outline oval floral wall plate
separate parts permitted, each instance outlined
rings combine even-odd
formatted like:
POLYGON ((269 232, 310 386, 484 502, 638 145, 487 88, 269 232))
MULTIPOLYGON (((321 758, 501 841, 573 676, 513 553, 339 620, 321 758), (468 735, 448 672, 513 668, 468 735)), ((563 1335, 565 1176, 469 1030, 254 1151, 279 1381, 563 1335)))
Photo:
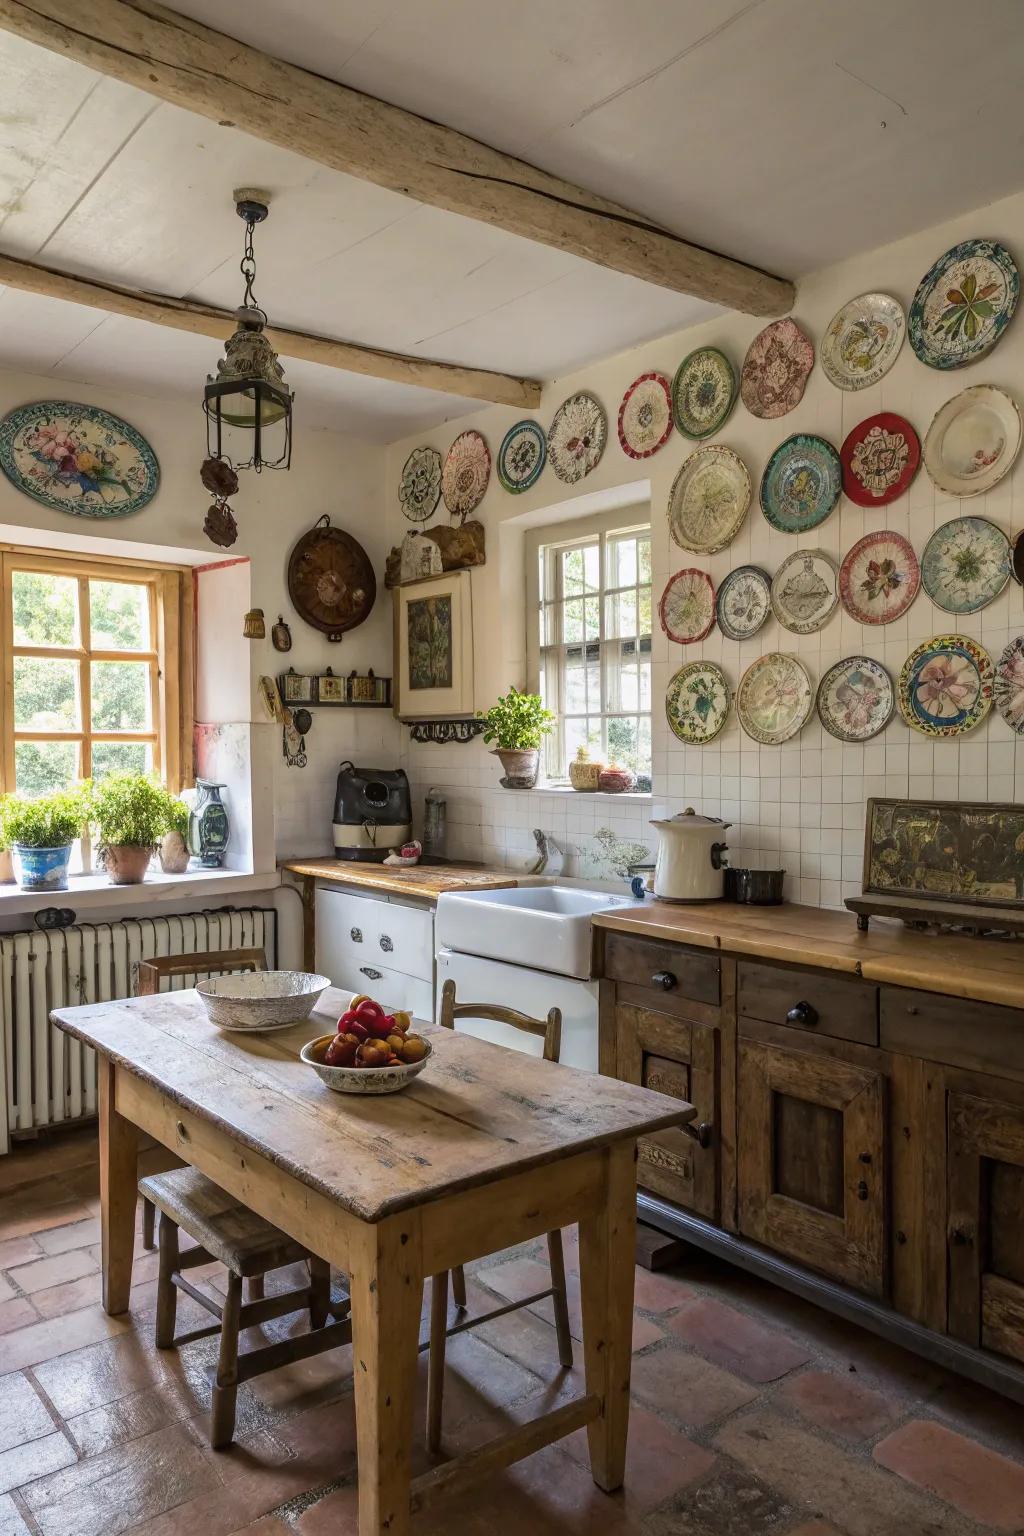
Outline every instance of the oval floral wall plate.
POLYGON ((818 526, 833 510, 839 498, 842 482, 840 458, 833 445, 817 435, 797 434, 787 439, 774 451, 763 473, 760 491, 760 503, 765 518, 777 530, 788 533, 801 533, 818 526))
POLYGON ((810 340, 794 321, 787 318, 775 322, 757 334, 748 350, 742 368, 740 390, 742 401, 754 417, 773 419, 788 413, 801 401, 814 360, 814 348, 810 340))
POLYGON ((946 402, 935 415, 927 433, 924 446, 925 465, 932 480, 940 488, 957 497, 969 497, 986 492, 997 484, 1011 468, 1020 450, 1022 429, 1020 413, 1015 401, 1003 391, 991 386, 973 386, 946 402))
POLYGON ((1016 636, 1005 648, 996 664, 993 685, 993 693, 996 709, 1003 719, 1017 734, 1024 735, 1024 636, 1016 636))
POLYGON ((668 582, 660 600, 659 611, 662 627, 669 638, 683 645, 701 640, 710 632, 715 620, 715 592, 709 576, 698 568, 685 568, 674 574, 668 582))
POLYGON ((843 489, 850 500, 861 506, 876 507, 894 501, 908 489, 920 466, 921 446, 916 431, 905 418, 890 412, 881 412, 862 421, 847 436, 840 451, 843 489))
POLYGON ((509 492, 515 494, 528 490, 539 478, 546 460, 547 446, 544 431, 537 423, 525 418, 511 427, 502 439, 497 458, 497 467, 500 484, 509 492))
POLYGON ((627 388, 620 405, 618 416, 618 438, 623 451, 633 459, 642 459, 652 455, 665 444, 672 432, 672 412, 669 380, 662 374, 655 371, 640 376, 627 388))
POLYGON ((558 409, 547 434, 548 456, 557 477, 564 482, 571 484, 579 482, 597 466, 603 454, 607 437, 607 423, 603 407, 593 395, 583 392, 568 398, 558 409))
POLYGON ((725 676, 719 667, 712 662, 696 661, 681 667, 670 680, 666 695, 666 714, 671 730, 678 739, 686 744, 701 745, 713 740, 722 730, 729 712, 730 696, 725 676))
POLYGON ((866 656, 855 656, 836 663, 822 676, 817 695, 817 711, 822 724, 831 735, 844 742, 864 742, 879 734, 891 718, 895 703, 893 685, 888 673, 880 663, 866 656))
POLYGON ((917 596, 921 583, 920 566, 912 546, 904 536, 888 529, 864 535, 852 548, 843 559, 839 574, 840 599, 846 612, 860 623, 878 625, 892 622, 907 611, 917 596))
POLYGON ((458 435, 449 449, 443 465, 441 486, 445 504, 451 514, 465 519, 482 501, 489 482, 491 466, 490 452, 484 438, 476 430, 468 430, 458 435))
POLYGON ((719 628, 727 638, 737 642, 750 638, 763 626, 771 612, 770 589, 770 578, 766 572, 752 564, 732 570, 721 583, 716 598, 716 615, 719 628))
POLYGON ((820 357, 824 373, 836 387, 849 391, 862 389, 876 383, 890 370, 901 349, 906 335, 906 324, 903 309, 896 299, 881 293, 866 293, 849 301, 833 316, 821 344, 820 357))
POLYGON ((399 499, 404 514, 409 521, 416 523, 427 521, 437 507, 441 493, 442 462, 439 452, 431 446, 421 446, 412 451, 403 468, 399 489, 399 499))
POLYGON ((700 439, 713 435, 724 423, 732 410, 737 394, 737 383, 734 369, 730 361, 718 348, 702 347, 689 354, 677 369, 672 385, 672 408, 677 428, 686 437, 700 439))
POLYGON ((684 462, 676 476, 670 492, 668 514, 671 537, 681 548, 700 553, 715 553, 731 542, 746 516, 751 496, 751 482, 744 462, 731 450, 720 445, 704 445, 693 452, 684 462))
POLYGON ((958 368, 983 356, 996 344, 1012 317, 1019 297, 1020 279, 1016 264, 1006 248, 993 241, 976 239, 963 242, 941 255, 921 280, 909 312, 909 332, 911 344, 918 357, 929 366, 940 369, 958 368))
POLYGON ((138 511, 152 500, 159 486, 160 471, 153 449, 135 428, 100 408, 66 401, 45 401, 15 408, 0 421, 0 467, 14 486, 32 499, 54 509, 89 518, 119 517, 138 511))
POLYGON ((946 737, 959 735, 977 726, 989 712, 992 702, 993 668, 990 656, 978 643, 961 634, 933 638, 919 645, 904 662, 898 685, 898 700, 901 713, 908 724, 926 735, 946 737))
POLYGON ((1008 538, 995 524, 981 517, 964 517, 951 520, 937 528, 926 544, 921 561, 922 579, 925 591, 936 605, 948 612, 962 614, 976 612, 989 604, 1002 592, 1010 577, 1010 548, 1008 538))
POLYGON ((838 589, 837 568, 831 557, 821 550, 798 550, 787 558, 776 572, 771 584, 771 604, 776 617, 783 627, 797 634, 809 634, 821 628, 838 606, 838 589))
POLYGON ((779 745, 795 736, 805 725, 813 707, 814 696, 808 673, 796 657, 780 653, 770 653, 756 660, 743 675, 736 695, 737 715, 742 728, 753 740, 766 745, 779 745))

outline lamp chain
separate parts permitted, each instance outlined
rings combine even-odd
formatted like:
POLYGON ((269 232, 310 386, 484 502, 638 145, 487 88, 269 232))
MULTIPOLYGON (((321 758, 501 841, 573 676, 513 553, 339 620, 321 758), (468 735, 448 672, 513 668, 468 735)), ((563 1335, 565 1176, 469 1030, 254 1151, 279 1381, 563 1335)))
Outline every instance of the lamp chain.
POLYGON ((254 283, 256 271, 253 244, 253 233, 256 221, 251 217, 247 217, 245 221, 246 230, 243 257, 240 263, 240 270, 245 280, 245 290, 243 307, 263 312, 254 295, 254 283))

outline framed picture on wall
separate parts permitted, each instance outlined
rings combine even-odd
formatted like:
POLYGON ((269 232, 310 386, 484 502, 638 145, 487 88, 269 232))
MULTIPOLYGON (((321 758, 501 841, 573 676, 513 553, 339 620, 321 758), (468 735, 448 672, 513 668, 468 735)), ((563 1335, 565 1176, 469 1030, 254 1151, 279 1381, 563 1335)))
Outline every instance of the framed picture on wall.
POLYGON ((395 609, 395 714, 405 720, 472 714, 474 706, 471 577, 469 571, 453 571, 394 589, 395 609))

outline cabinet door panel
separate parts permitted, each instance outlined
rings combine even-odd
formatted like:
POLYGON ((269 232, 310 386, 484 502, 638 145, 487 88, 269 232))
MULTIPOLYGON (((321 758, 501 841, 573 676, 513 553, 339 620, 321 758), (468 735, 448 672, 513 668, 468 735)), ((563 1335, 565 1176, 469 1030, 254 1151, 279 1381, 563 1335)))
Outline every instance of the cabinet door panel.
POLYGON ((949 1208, 949 1331, 958 1337, 1024 1362, 1024 1108, 966 1093, 950 1093, 947 1100, 949 1208))

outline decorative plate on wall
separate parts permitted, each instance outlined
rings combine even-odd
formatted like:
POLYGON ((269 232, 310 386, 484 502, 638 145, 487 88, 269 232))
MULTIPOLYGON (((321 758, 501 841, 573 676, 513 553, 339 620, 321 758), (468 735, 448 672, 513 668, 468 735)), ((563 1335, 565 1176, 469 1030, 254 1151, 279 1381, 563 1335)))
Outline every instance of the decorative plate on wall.
POLYGON ((13 409, 0 422, 0 468, 15 487, 42 505, 78 516, 98 519, 124 516, 140 510, 155 497, 161 476, 154 451, 139 432, 121 419, 97 407, 66 401, 43 401, 13 409))
POLYGON ((840 598, 846 612, 860 623, 878 625, 892 622, 907 611, 917 596, 921 582, 920 566, 914 549, 905 537, 889 529, 864 535, 848 552, 841 565, 839 575, 840 598))
POLYGON ((901 349, 906 335, 906 322, 902 307, 897 300, 883 293, 865 293, 849 301, 833 316, 821 344, 820 356, 823 369, 830 381, 840 389, 851 391, 861 389, 876 383, 890 370, 901 349))
POLYGON ((924 446, 925 466, 933 482, 940 488, 957 497, 968 497, 987 492, 1001 480, 1013 465, 1020 450, 1022 430, 1020 413, 1015 401, 1003 391, 991 386, 973 386, 945 403, 936 414, 927 433, 924 446))
POLYGON ((297 541, 290 554, 287 573, 288 592, 295 608, 306 622, 326 634, 329 640, 340 641, 344 632, 362 623, 368 616, 375 600, 376 586, 373 567, 365 551, 356 539, 342 529, 331 526, 326 514, 297 541))
POLYGON ((988 605, 1001 593, 1010 578, 1010 548, 1008 538, 995 524, 981 517, 964 517, 950 520, 936 529, 926 544, 921 561, 922 579, 925 591, 935 604, 948 612, 963 614, 976 612, 988 605))
POLYGON ((866 656, 854 656, 836 663, 824 674, 819 685, 816 702, 818 715, 824 728, 833 736, 844 742, 863 742, 871 739, 883 730, 892 716, 895 703, 893 685, 888 673, 880 663, 866 656))
POLYGON ((442 468, 441 457, 437 450, 429 446, 421 446, 412 451, 403 468, 399 490, 399 499, 404 515, 413 523, 425 522, 432 515, 440 500, 442 468))
POLYGON ((1015 262, 1004 246, 990 240, 973 239, 960 243, 941 255, 919 283, 909 314, 909 333, 912 347, 920 360, 937 369, 959 368, 983 356, 996 344, 1012 317, 1019 297, 1020 279, 1015 262))
POLYGON ((975 641, 961 634, 933 638, 919 645, 907 659, 901 671, 898 686, 898 700, 901 713, 909 725, 927 735, 947 737, 959 735, 976 727, 989 712, 992 703, 993 665, 988 652, 975 641))
POLYGON ((499 480, 504 489, 514 494, 524 492, 534 485, 541 475, 547 457, 547 444, 543 429, 533 420, 525 419, 513 425, 504 436, 498 452, 497 465, 499 480))
POLYGON ((744 404, 754 417, 773 419, 788 413, 801 401, 814 360, 814 348, 810 340, 793 320, 786 318, 769 325, 754 338, 744 360, 741 376, 740 393, 744 404))
POLYGON ((719 627, 727 638, 736 641, 748 639, 758 632, 771 613, 770 578, 764 570, 752 565, 745 565, 735 569, 726 576, 719 587, 716 599, 716 615, 719 627))
POLYGON ((1017 636, 1007 645, 996 664, 993 685, 993 696, 996 709, 1004 720, 1017 734, 1024 735, 1024 636, 1017 636))
POLYGON ((838 605, 837 567, 831 557, 822 550, 798 550, 788 557, 777 570, 771 584, 771 605, 777 619, 783 627, 797 634, 808 634, 821 629, 838 605))
POLYGON ((774 451, 763 473, 760 490, 760 503, 764 516, 773 527, 782 532, 798 534, 818 526, 833 510, 839 498, 842 482, 840 458, 834 447, 824 438, 809 434, 797 434, 787 439, 774 451))
POLYGON ((698 568, 685 568, 674 574, 668 582, 660 600, 659 611, 662 627, 669 638, 683 645, 701 640, 709 633, 715 622, 715 591, 709 576, 698 568))
POLYGON ((582 392, 568 398, 558 409, 547 434, 548 455, 556 476, 565 483, 578 483, 595 468, 603 455, 607 437, 607 423, 603 407, 593 395, 582 392))
POLYGON ((689 354, 677 369, 671 388, 672 406, 676 425, 681 434, 698 440, 712 435, 721 428, 733 408, 737 393, 737 383, 734 368, 724 353, 714 347, 702 347, 689 354))
POLYGON ((650 372, 637 377, 625 392, 618 413, 618 438, 623 451, 633 459, 643 459, 652 455, 665 444, 672 432, 672 415, 670 385, 666 376, 658 372, 650 372))
POLYGON ((736 696, 737 715, 742 728, 753 740, 766 745, 780 745, 799 733, 809 718, 815 700, 809 674, 797 657, 781 653, 769 653, 755 661, 743 675, 736 696))
POLYGON ((480 433, 474 430, 467 430, 456 437, 449 449, 444 461, 441 484, 445 504, 451 514, 465 519, 481 502, 486 492, 490 477, 491 459, 487 443, 480 433))
POLYGON ((861 506, 875 507, 891 503, 906 491, 916 475, 921 460, 921 445, 915 429, 905 418, 890 412, 881 412, 862 421, 847 436, 840 451, 843 489, 850 500, 861 506))
POLYGON ((666 715, 673 734, 684 743, 698 745, 707 743, 719 734, 727 719, 730 703, 729 689, 723 671, 712 662, 696 661, 681 667, 670 680, 666 695, 666 715))
POLYGON ((685 460, 675 478, 670 492, 668 514, 671 537, 681 548, 700 553, 716 553, 730 543, 745 518, 751 498, 751 480, 743 462, 732 450, 720 445, 702 445, 685 460))

